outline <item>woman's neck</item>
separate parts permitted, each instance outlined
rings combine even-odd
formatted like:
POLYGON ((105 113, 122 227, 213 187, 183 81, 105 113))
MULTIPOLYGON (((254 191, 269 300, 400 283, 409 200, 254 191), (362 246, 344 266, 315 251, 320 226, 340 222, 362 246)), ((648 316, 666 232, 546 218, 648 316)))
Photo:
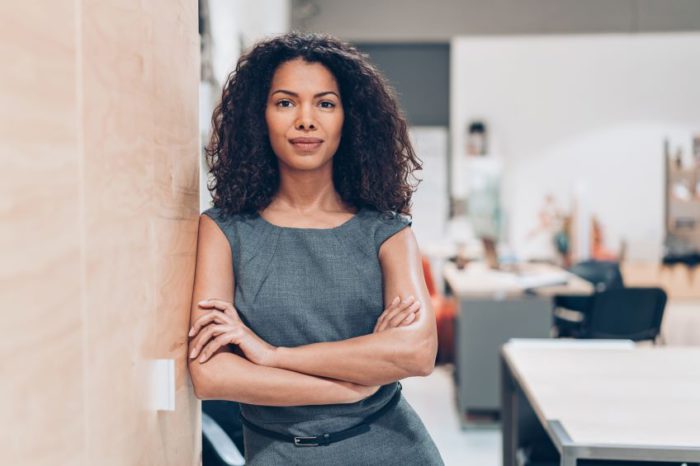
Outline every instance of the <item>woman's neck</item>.
POLYGON ((347 211, 348 207, 342 200, 340 195, 336 192, 332 177, 332 171, 280 171, 280 183, 278 191, 269 207, 275 210, 280 209, 297 212, 301 214, 323 211, 330 212, 347 211))

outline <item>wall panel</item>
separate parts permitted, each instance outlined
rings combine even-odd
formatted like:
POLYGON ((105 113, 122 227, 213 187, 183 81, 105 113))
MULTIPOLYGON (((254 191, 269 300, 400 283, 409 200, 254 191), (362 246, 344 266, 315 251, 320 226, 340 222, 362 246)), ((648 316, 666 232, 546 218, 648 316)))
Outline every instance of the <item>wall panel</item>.
POLYGON ((197 3, 193 1, 73 0, 3 5, 0 60, 8 65, 0 76, 0 158, 4 169, 0 173, 0 249, 3 259, 0 271, 0 301, 3 311, 1 348, 6 356, 0 364, 0 465, 194 465, 200 463, 199 402, 194 398, 185 363, 190 296, 194 270, 198 211, 198 150, 197 105, 199 54, 197 3), (149 360, 175 359, 175 411, 155 411, 148 403, 149 360))
POLYGON ((83 1, 84 101, 85 180, 88 274, 87 295, 88 308, 96 312, 88 317, 89 392, 110 395, 90 397, 88 408, 90 431, 89 461, 104 464, 150 464, 189 465, 196 461, 199 404, 193 399, 185 364, 189 303, 192 284, 198 211, 197 128, 198 55, 197 14, 196 3, 111 1, 83 1), (176 359, 176 412, 154 412, 145 408, 148 374, 144 372, 150 359, 176 359))
POLYGON ((0 8, 3 25, 0 43, 0 61, 4 64, 0 77, 0 184, 0 306, 2 310, 0 380, 0 464, 81 465, 83 434, 83 378, 80 267, 80 247, 79 160, 76 126, 77 111, 75 78, 76 74, 75 11, 73 1, 48 2, 43 8, 4 2, 0 8))

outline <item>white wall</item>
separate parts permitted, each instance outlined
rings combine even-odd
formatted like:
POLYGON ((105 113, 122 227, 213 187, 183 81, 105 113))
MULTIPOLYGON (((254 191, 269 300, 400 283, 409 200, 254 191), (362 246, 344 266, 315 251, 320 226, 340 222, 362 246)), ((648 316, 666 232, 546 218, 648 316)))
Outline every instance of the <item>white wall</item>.
POLYGON ((433 126, 414 126, 409 129, 411 141, 416 154, 422 163, 422 169, 414 175, 421 180, 412 198, 412 209, 413 223, 412 228, 422 249, 428 248, 430 244, 443 242, 446 231, 446 224, 449 212, 447 180, 448 182, 447 165, 449 135, 447 127, 433 126))
POLYGON ((700 33, 662 34, 477 38, 457 38, 452 42, 451 107, 451 132, 454 162, 460 164, 466 122, 475 117, 483 117, 490 125, 492 141, 505 162, 504 194, 511 244, 519 254, 526 255, 530 246, 524 237, 536 223, 537 212, 545 195, 551 191, 567 208, 575 186, 582 186, 587 193, 589 210, 600 218, 605 228, 607 246, 615 249, 622 237, 628 241, 628 257, 632 260, 656 260, 662 254, 663 234, 663 138, 668 137, 688 153, 691 135, 700 131, 700 33))
POLYGON ((212 24, 214 73, 218 81, 223 84, 227 75, 234 69, 237 60, 244 49, 249 47, 257 41, 269 35, 288 32, 290 25, 290 0, 263 0, 259 1, 241 0, 209 0, 210 13, 212 24))
POLYGON ((694 0, 439 0, 431 2, 419 0, 295 0, 294 5, 292 27, 296 29, 331 33, 350 41, 449 41, 452 37, 460 35, 582 33, 659 31, 687 31, 700 29, 700 1, 694 0))
MULTIPOLYGON (((200 83, 200 133, 205 145, 211 129, 210 121, 214 107, 219 101, 222 88, 229 73, 235 69, 236 62, 244 50, 249 48, 257 41, 271 35, 289 32, 290 26, 291 0, 263 0, 254 2, 249 0, 209 0, 209 11, 211 23, 212 47, 212 67, 217 84, 200 83)), ((211 196, 206 186, 208 170, 203 153, 200 159, 200 210, 206 210, 211 204, 211 196)))

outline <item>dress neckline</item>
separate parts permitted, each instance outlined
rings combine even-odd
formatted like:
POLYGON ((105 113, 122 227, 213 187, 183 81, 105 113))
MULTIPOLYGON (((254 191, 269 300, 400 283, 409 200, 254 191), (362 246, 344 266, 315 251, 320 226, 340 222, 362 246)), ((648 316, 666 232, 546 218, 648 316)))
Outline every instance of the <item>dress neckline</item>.
POLYGON ((277 225, 270 222, 261 216, 259 212, 255 216, 264 224, 267 226, 277 230, 298 231, 330 232, 337 231, 342 229, 354 223, 358 218, 364 207, 360 207, 351 218, 334 227, 326 228, 302 227, 294 227, 277 225))

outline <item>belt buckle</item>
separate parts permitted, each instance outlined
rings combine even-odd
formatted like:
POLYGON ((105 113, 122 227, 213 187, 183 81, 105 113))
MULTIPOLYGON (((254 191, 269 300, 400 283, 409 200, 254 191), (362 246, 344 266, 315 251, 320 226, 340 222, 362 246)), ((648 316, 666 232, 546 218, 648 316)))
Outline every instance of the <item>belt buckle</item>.
POLYGON ((318 439, 316 436, 294 436, 294 445, 298 447, 312 447, 319 446, 318 439))

